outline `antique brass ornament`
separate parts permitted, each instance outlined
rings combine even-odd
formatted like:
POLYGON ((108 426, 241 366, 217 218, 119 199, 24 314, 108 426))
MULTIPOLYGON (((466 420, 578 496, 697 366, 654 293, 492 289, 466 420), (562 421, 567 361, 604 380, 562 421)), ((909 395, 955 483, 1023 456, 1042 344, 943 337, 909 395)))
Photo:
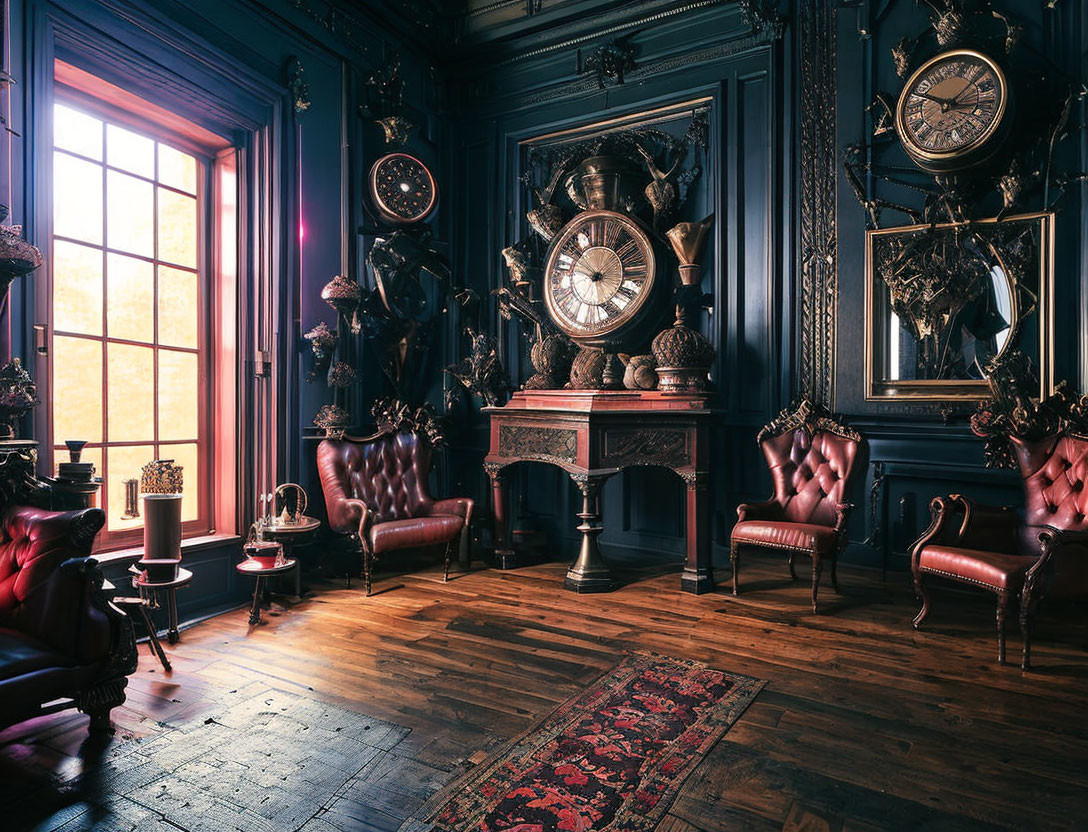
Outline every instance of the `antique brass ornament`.
MULTIPOLYGON (((572 201, 583 210, 633 211, 639 200, 639 195, 646 178, 633 168, 624 157, 616 155, 600 155, 585 159, 566 179, 565 187, 572 201)), ((638 145, 640 152, 646 152, 638 145)))
POLYGON ((350 415, 346 409, 336 404, 327 404, 320 407, 313 420, 316 426, 324 430, 326 438, 341 438, 350 422, 350 415))
POLYGON ((391 146, 398 146, 406 143, 417 126, 403 117, 395 115, 377 119, 376 122, 382 130, 385 142, 391 146))
POLYGON ((713 214, 700 221, 679 223, 667 232, 666 236, 678 259, 681 284, 676 293, 676 316, 673 326, 656 335, 651 347, 657 366, 658 387, 665 392, 698 392, 705 389, 708 373, 717 352, 708 339, 699 332, 687 326, 690 307, 695 307, 703 299, 699 289, 701 270, 699 262, 707 235, 714 219, 713 214))
POLYGON ((304 517, 308 504, 307 493, 301 485, 291 482, 278 485, 274 492, 274 500, 279 502, 282 508, 277 521, 279 525, 298 525, 304 517), (294 507, 293 511, 288 507, 293 503, 294 507))
POLYGON ((349 277, 341 275, 336 275, 323 288, 321 292, 321 298, 341 316, 348 321, 351 333, 357 336, 361 331, 361 325, 358 315, 358 311, 362 295, 362 289, 358 283, 349 277))
POLYGON ((531 228, 546 242, 550 243, 562 227, 564 222, 562 209, 552 202, 557 187, 566 169, 565 163, 555 165, 543 190, 533 187, 529 188, 536 205, 525 214, 531 228))
POLYGON ((625 367, 623 382, 625 388, 633 390, 651 390, 656 388, 658 383, 658 376, 656 370, 657 361, 653 355, 642 355, 630 356, 623 354, 618 354, 625 367))
POLYGON ((571 340, 563 335, 552 332, 534 340, 530 352, 530 360, 536 372, 524 383, 523 388, 527 390, 561 389, 570 377, 571 366, 578 349, 571 340))
POLYGON ((603 376, 605 368, 605 354, 603 350, 593 347, 582 347, 574 358, 572 363, 568 387, 574 389, 601 389, 603 385, 603 376))
POLYGON ((173 459, 157 459, 146 464, 141 471, 140 490, 145 494, 181 494, 183 489, 183 466, 175 465, 173 459))
MULTIPOLYGON (((43 259, 39 249, 22 238, 22 225, 0 225, 0 298, 7 292, 7 288, 15 278, 25 276, 42 265, 43 259)), ((0 224, 7 219, 9 212, 7 205, 0 204, 0 224)))

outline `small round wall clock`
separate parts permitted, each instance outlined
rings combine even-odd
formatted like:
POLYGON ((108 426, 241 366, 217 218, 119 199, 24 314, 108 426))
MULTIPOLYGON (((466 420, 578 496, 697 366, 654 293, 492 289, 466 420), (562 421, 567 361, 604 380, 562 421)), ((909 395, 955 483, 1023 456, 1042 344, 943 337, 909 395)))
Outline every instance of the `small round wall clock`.
POLYGON ((437 207, 438 189, 434 178, 429 169, 420 160, 406 153, 396 152, 382 156, 371 167, 369 178, 370 196, 377 212, 383 220, 397 224, 411 224, 423 221, 437 207))
POLYGON ((550 246, 544 270, 544 299, 549 315, 562 331, 576 341, 585 345, 601 346, 618 344, 637 327, 654 292, 656 272, 654 247, 648 235, 636 221, 627 215, 607 210, 589 210, 578 215, 560 231, 550 246))
POLYGON ((1011 120, 1010 90, 1003 72, 996 62, 980 52, 969 49, 954 49, 934 56, 920 66, 907 81, 896 106, 896 129, 905 150, 916 164, 931 173, 951 173, 972 167, 988 160, 998 147, 1011 120))

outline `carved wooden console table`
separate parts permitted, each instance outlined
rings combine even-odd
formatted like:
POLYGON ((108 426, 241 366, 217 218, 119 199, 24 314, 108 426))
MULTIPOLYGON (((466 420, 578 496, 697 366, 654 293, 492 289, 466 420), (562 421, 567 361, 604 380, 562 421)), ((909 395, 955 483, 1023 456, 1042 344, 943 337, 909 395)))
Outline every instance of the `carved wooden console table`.
POLYGON ((495 524, 496 553, 501 569, 517 566, 517 556, 511 546, 502 472, 505 467, 521 461, 547 462, 565 470, 584 495, 578 530, 582 535, 581 549, 564 582, 565 588, 578 592, 604 592, 615 588, 615 581, 596 541, 602 530, 599 495, 603 482, 623 469, 636 466, 660 466, 675 471, 686 484, 686 562, 680 582, 683 590, 699 594, 713 589, 708 504, 709 416, 705 396, 665 394, 654 391, 556 391, 518 391, 505 406, 484 408, 490 417, 490 450, 484 465, 492 484, 495 524))

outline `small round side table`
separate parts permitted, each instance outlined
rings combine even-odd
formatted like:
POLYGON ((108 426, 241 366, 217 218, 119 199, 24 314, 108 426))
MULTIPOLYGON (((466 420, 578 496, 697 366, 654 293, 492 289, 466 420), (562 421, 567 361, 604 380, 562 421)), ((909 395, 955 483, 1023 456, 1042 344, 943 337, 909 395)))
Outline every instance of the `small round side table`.
POLYGON ((142 573, 138 573, 132 578, 133 585, 139 592, 142 598, 147 598, 149 609, 158 609, 160 605, 159 600, 160 593, 165 593, 167 598, 168 628, 167 635, 168 643, 172 645, 177 643, 179 639, 177 606, 176 605, 176 590, 189 584, 193 577, 193 573, 189 570, 179 567, 176 578, 171 581, 163 582, 147 582, 141 579, 142 573))
MULTIPOLYGON (((295 545, 306 545, 321 526, 321 521, 313 517, 303 516, 296 523, 282 523, 277 519, 263 529, 264 538, 282 544, 285 557, 292 558, 295 545)), ((296 595, 301 597, 302 593, 301 578, 301 567, 295 575, 295 585, 296 595)))
POLYGON ((262 623, 260 612, 262 603, 267 595, 267 587, 269 578, 283 574, 297 567, 297 561, 292 558, 285 558, 281 565, 269 566, 263 566, 256 561, 247 559, 237 564, 236 569, 240 574, 255 577, 255 587, 249 619, 249 625, 256 625, 262 623))

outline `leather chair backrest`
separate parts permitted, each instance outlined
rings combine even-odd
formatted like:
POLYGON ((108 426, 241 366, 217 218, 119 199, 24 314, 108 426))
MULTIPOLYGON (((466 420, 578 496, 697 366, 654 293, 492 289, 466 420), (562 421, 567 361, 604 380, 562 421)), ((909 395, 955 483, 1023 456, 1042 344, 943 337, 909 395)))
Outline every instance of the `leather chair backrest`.
POLYGON ((1068 531, 1088 532, 1088 437, 1062 434, 1038 440, 1011 439, 1023 481, 1025 496, 1024 522, 1022 526, 1021 546, 1024 553, 1035 554, 1039 552, 1038 534, 1047 527, 1068 531))
POLYGON ((763 439, 761 445, 772 475, 775 499, 782 507, 784 520, 788 522, 807 523, 829 526, 835 525, 838 512, 837 506, 844 500, 845 489, 857 456, 859 444, 857 440, 823 430, 812 431, 808 426, 801 426, 781 434, 763 439))
POLYGON ((64 545, 62 540, 51 535, 53 528, 50 524, 37 522, 39 516, 49 514, 20 506, 18 510, 7 510, 0 518, 0 614, 0 623, 10 623, 19 616, 20 608, 32 589, 47 580, 62 562, 73 555, 64 545))
POLYGON ((331 449, 333 467, 346 495, 351 498, 361 499, 375 515, 375 521, 383 522, 406 519, 419 515, 421 506, 430 501, 427 480, 430 468, 431 446, 414 432, 383 433, 363 440, 348 438, 322 442, 331 449))

